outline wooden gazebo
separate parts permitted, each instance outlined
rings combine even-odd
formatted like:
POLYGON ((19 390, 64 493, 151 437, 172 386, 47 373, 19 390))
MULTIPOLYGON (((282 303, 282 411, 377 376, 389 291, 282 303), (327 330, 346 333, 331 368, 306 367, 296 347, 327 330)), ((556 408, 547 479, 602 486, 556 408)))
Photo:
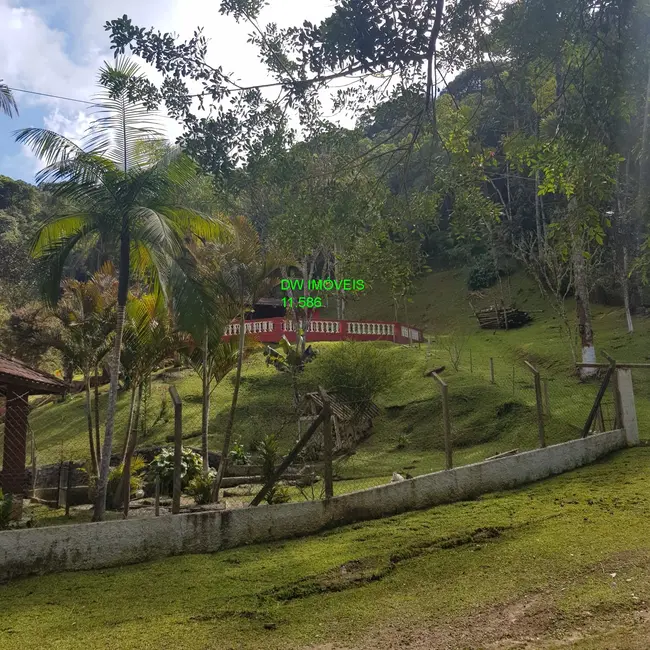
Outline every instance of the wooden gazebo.
POLYGON ((34 369, 13 358, 0 354, 0 396, 5 396, 3 462, 0 477, 0 485, 4 493, 13 495, 15 507, 14 514, 20 517, 25 478, 27 436, 28 430, 29 396, 36 395, 64 394, 69 388, 67 384, 54 376, 34 369))

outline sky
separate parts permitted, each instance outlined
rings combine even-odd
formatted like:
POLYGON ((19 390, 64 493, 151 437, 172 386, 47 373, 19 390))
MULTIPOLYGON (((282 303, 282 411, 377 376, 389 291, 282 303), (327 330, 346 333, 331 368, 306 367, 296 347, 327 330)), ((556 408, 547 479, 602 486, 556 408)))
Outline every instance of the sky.
MULTIPOLYGON (((208 63, 221 66, 248 85, 268 81, 263 65, 257 60, 256 49, 246 42, 251 27, 219 14, 219 0, 0 0, 0 24, 3 28, 0 43, 0 77, 9 87, 59 95, 81 100, 91 100, 95 93, 97 73, 104 61, 113 59, 108 34, 104 29, 105 22, 127 14, 136 25, 176 33, 183 39, 190 38, 196 27, 204 26, 204 34, 209 40, 208 63)), ((28 127, 46 127, 79 141, 91 119, 86 104, 14 92, 20 114, 12 119, 0 114, 0 174, 30 182, 43 164, 25 147, 14 142, 13 131, 28 127)), ((271 0, 260 16, 260 23, 274 22, 282 27, 299 24, 306 19, 316 23, 331 13, 334 0, 271 0)), ((167 133, 172 140, 181 133, 181 126, 171 120, 165 120, 167 133)), ((154 81, 159 78, 153 73, 151 77, 154 81)), ((152 72, 144 63, 143 69, 152 72)))

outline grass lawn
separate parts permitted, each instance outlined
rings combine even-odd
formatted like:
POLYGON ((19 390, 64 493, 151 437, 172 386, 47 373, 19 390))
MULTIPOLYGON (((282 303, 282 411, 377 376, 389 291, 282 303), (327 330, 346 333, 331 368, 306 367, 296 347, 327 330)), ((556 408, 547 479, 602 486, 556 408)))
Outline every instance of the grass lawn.
POLYGON ((650 632, 650 544, 648 537, 650 510, 650 449, 643 447, 616 453, 605 461, 522 489, 488 495, 478 499, 330 531, 317 536, 280 543, 252 546, 210 555, 180 557, 124 568, 23 579, 0 587, 0 649, 166 648, 209 649, 456 648, 568 647, 598 650, 646 648, 650 632))

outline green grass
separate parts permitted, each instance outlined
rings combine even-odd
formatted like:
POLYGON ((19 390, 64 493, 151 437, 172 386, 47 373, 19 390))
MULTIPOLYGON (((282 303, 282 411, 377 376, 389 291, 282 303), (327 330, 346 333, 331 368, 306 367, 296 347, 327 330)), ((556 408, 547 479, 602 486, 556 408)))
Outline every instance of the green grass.
POLYGON ((586 636, 581 647, 601 650, 639 645, 611 645, 611 630, 590 630, 590 622, 624 625, 616 640, 640 633, 630 618, 636 610, 645 611, 650 598, 650 547, 646 528, 650 510, 650 449, 640 448, 617 453, 605 461, 529 487, 369 523, 350 526, 300 540, 246 547, 204 556, 185 556, 117 569, 26 578, 1 587, 0 648, 80 649, 181 647, 185 649, 312 648, 331 642, 347 648, 408 647, 408 640, 424 634, 429 641, 420 647, 442 648, 445 630, 464 631, 468 647, 481 647, 497 634, 512 634, 513 648, 518 632, 499 616, 520 604, 539 600, 547 617, 526 617, 524 634, 554 639, 581 629, 586 636))

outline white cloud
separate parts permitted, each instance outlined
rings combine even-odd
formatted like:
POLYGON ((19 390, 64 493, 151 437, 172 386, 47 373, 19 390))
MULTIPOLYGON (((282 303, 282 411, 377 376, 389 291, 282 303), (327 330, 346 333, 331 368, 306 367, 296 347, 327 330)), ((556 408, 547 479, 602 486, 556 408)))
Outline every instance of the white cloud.
MULTIPOLYGON (((256 49, 246 41, 253 27, 246 23, 238 24, 231 18, 218 14, 219 0, 38 0, 0 0, 0 23, 3 27, 0 42, 0 76, 12 87, 86 100, 91 99, 96 90, 97 72, 103 61, 112 58, 108 34, 104 29, 105 22, 127 14, 138 25, 178 34, 183 39, 190 38, 197 26, 203 26, 205 35, 209 40, 209 64, 222 67, 246 84, 263 82, 268 79, 263 65, 257 58, 256 49)), ((82 104, 21 93, 15 93, 20 107, 41 107, 43 125, 75 138, 81 137, 90 119, 82 104)), ((274 22, 281 26, 299 24, 304 20, 318 21, 330 13, 333 4, 331 0, 271 0, 270 6, 264 9, 259 23, 274 22)), ((166 126, 169 138, 176 139, 183 127, 167 119, 166 126)), ((155 82, 157 76, 149 66, 143 65, 155 82)))

